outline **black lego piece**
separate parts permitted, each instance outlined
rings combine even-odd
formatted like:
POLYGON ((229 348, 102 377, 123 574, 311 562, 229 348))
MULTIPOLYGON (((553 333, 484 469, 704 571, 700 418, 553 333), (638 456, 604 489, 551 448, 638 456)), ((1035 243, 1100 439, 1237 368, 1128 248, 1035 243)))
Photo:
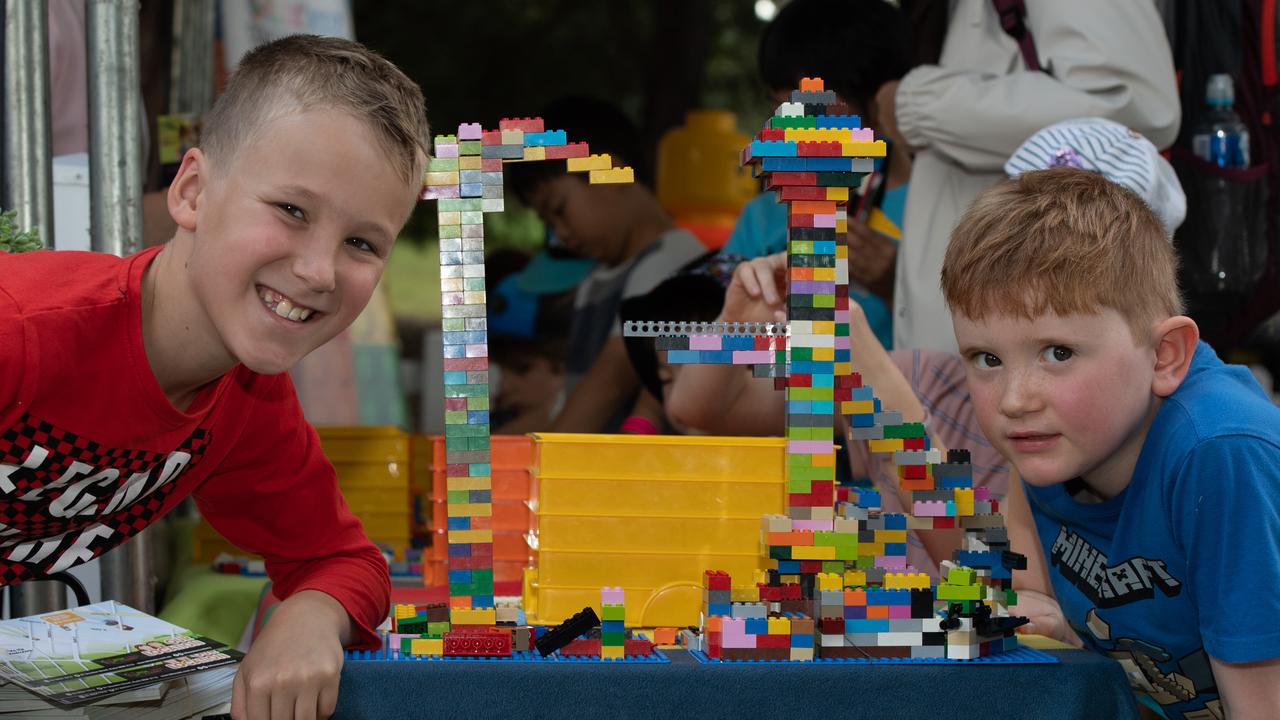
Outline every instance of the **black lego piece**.
POLYGON ((569 644, 573 640, 579 636, 584 634, 600 624, 600 620, 592 607, 588 606, 581 611, 577 613, 536 640, 535 646, 541 656, 545 657, 569 644))

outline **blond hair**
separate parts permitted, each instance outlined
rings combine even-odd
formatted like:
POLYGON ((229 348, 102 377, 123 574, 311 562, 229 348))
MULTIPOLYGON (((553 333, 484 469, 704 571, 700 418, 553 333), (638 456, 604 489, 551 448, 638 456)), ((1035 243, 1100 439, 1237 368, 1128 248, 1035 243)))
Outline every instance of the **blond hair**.
POLYGON ((258 129, 271 120, 324 107, 344 111, 366 123, 397 171, 408 183, 419 180, 427 157, 429 130, 423 97, 419 87, 392 63, 354 41, 311 35, 292 35, 257 47, 244 56, 221 96, 204 118, 200 146, 214 163, 230 162, 258 129))
POLYGON ((978 320, 991 313, 1034 319, 1049 312, 1060 315, 1097 313, 1109 307, 1126 318, 1136 342, 1148 342, 1152 326, 1164 318, 1183 313, 1183 302, 1177 286, 1177 258, 1161 224, 1150 208, 1131 191, 1094 173, 1070 168, 1056 168, 1019 175, 987 190, 976 199, 952 233, 942 269, 942 291, 950 310, 978 320))

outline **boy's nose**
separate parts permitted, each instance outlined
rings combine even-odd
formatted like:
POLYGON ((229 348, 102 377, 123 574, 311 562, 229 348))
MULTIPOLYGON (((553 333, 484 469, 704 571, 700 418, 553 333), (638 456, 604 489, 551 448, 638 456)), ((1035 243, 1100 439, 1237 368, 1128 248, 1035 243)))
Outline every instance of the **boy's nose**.
POLYGON ((335 253, 327 247, 325 243, 317 242, 311 242, 296 254, 293 261, 293 272, 306 286, 308 290, 319 293, 332 292, 336 286, 335 253))
POLYGON ((1036 381, 1025 373, 1015 372, 1009 374, 1002 391, 1000 399, 1000 412, 1009 417, 1018 417, 1039 409, 1042 404, 1039 397, 1036 381))

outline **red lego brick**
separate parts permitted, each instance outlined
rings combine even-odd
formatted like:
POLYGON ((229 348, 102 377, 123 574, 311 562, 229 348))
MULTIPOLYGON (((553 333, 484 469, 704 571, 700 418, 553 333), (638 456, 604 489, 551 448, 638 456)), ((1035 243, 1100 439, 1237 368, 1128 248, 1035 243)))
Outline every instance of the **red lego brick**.
POLYGON ((927 477, 927 470, 925 465, 903 465, 899 467, 900 472, 899 474, 901 479, 913 480, 924 479, 927 477))
POLYGON ((481 162, 482 164, 481 170, 485 172, 498 172, 502 170, 502 166, 503 160, 500 158, 483 158, 481 162))
POLYGON ((756 635, 756 647, 760 649, 790 648, 790 634, 787 635, 756 635))
POLYGON ((731 578, 726 572, 717 570, 706 570, 704 573, 704 587, 710 590, 731 590, 731 578))
POLYGON ((845 622, 844 618, 829 618, 825 617, 820 620, 821 634, 828 635, 841 635, 845 634, 845 622))
POLYGON ((815 226, 815 216, 812 214, 796 213, 790 213, 788 219, 788 227, 793 228, 811 228, 815 226))
POLYGON ((825 201, 827 198, 827 189, 823 187, 811 186, 789 186, 782 188, 779 192, 779 200, 784 201, 825 201))
POLYGON ((502 144, 502 136, 500 130, 492 130, 490 131, 483 131, 481 134, 481 146, 493 146, 502 144))
POLYGON ((547 160, 558 159, 565 159, 573 157, 586 157, 590 155, 588 143, 582 142, 568 143, 563 146, 546 146, 545 157, 547 160))
POLYGON ((905 438, 903 441, 905 450, 914 451, 921 451, 925 450, 925 438, 905 438))
POLYGON ((756 139, 763 141, 786 141, 785 128, 763 128, 758 135, 756 139))
POLYGON ((933 517, 933 525, 934 529, 952 529, 956 527, 956 518, 950 517, 933 517))
MULTIPOLYGON (((800 563, 800 573, 805 574, 818 573, 822 571, 822 561, 816 560, 807 560, 800 563)), ((793 587, 799 588, 798 584, 793 587)))
POLYGON ((499 130, 522 130, 527 133, 538 133, 545 132, 544 120, 540 117, 535 117, 531 118, 502 118, 499 123, 499 130))
POLYGON ((559 651, 562 656, 578 656, 599 657, 601 653, 601 641, 598 639, 579 638, 571 641, 559 651))
POLYGON ((793 374, 790 377, 791 382, 790 387, 812 387, 812 374, 793 374))
POLYGON ((802 157, 839 157, 841 154, 841 147, 839 142, 825 141, 801 141, 797 143, 797 156, 802 157))
POLYGON ((509 633, 461 633, 450 631, 443 635, 444 656, 509 656, 511 652, 511 638, 509 633))
POLYGON ((628 657, 639 657, 652 655, 655 646, 654 643, 643 639, 626 639, 624 642, 624 654, 628 657))
POLYGON ((791 172, 775 171, 766 179, 766 189, 770 189, 789 186, 815 186, 817 182, 817 172, 791 172))

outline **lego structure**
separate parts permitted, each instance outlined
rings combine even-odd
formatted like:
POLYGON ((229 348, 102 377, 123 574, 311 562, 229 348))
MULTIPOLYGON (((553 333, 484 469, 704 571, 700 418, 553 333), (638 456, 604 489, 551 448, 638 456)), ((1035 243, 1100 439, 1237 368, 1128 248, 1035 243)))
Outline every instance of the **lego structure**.
POLYGON ((621 183, 634 181, 630 167, 614 168, 609 155, 591 155, 586 143, 569 143, 563 130, 546 130, 541 118, 502 119, 497 130, 484 131, 478 123, 461 123, 456 134, 435 137, 435 153, 426 172, 421 198, 437 200, 440 250, 444 371, 446 476, 448 499, 448 563, 450 608, 462 609, 494 607, 494 592, 489 407, 487 312, 484 272, 484 213, 504 211, 503 162, 567 159, 569 172, 586 172, 590 183, 621 183))
MULTIPOLYGON (((934 661, 992 656, 1018 648, 1012 631, 1023 619, 1009 617, 1011 571, 1025 560, 1010 551, 996 500, 972 484, 967 451, 950 450, 945 463, 919 423, 903 423, 900 414, 883 410, 872 388, 863 385, 850 360, 847 247, 841 242, 850 194, 886 148, 815 79, 806 79, 743 153, 743 160, 789 208, 787 323, 685 323, 658 321, 627 323, 626 334, 653 337, 670 362, 748 365, 786 394, 786 514, 761 517, 760 541, 769 567, 736 585, 730 574, 707 567, 703 583, 702 632, 696 641, 705 659, 799 661, 904 658, 934 661), (853 439, 868 441, 872 453, 892 453, 902 487, 913 494, 911 515, 883 513, 874 489, 836 487, 833 421, 836 412, 847 418, 853 439), (956 527, 966 530, 963 549, 941 567, 945 578, 938 586, 906 563, 906 532, 956 527)), ((438 201, 443 312, 447 518, 448 605, 396 606, 386 652, 397 656, 529 659, 590 658, 605 661, 666 661, 650 642, 627 637, 625 592, 617 586, 601 589, 600 616, 589 606, 544 633, 524 624, 515 606, 495 606, 483 214, 503 210, 503 162, 565 159, 570 172, 585 172, 591 183, 632 182, 632 171, 544 126, 540 118, 503 119, 495 131, 464 123, 455 135, 438 136, 421 198, 438 201), (599 626, 599 637, 583 637, 599 626)))
POLYGON ((726 574, 709 570, 705 580, 704 636, 706 655, 714 659, 810 660, 884 657, 971 659, 1017 648, 1012 629, 1026 620, 1009 617, 1012 569, 1025 566, 1025 558, 1010 552, 997 502, 981 488, 974 489, 967 450, 951 450, 945 463, 929 442, 922 423, 903 423, 900 413, 885 411, 874 393, 852 369, 849 330, 848 259, 844 242, 850 189, 857 187, 886 147, 816 79, 806 78, 742 153, 742 159, 789 210, 787 323, 717 323, 629 322, 623 331, 630 336, 651 336, 670 364, 714 363, 752 366, 755 377, 771 379, 785 394, 787 453, 787 514, 763 517, 760 539, 773 569, 737 591, 726 574), (911 515, 882 513, 877 491, 835 487, 834 413, 846 416, 854 440, 867 441, 872 453, 892 453, 901 487, 912 493, 911 515), (943 582, 932 588, 929 577, 906 564, 906 532, 959 527, 967 531, 954 562, 942 562, 943 582))

